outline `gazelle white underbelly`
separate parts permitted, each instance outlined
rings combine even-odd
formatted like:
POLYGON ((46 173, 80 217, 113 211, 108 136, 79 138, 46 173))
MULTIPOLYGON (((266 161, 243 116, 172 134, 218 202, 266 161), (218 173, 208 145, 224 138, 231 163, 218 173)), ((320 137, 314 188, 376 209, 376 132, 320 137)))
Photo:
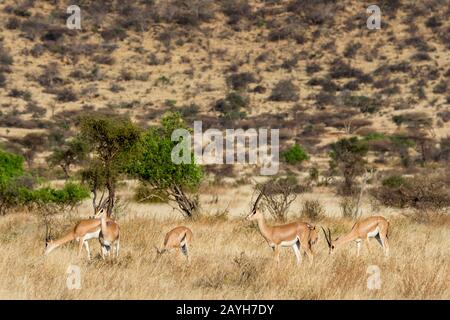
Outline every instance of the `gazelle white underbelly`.
POLYGON ((372 238, 378 235, 379 233, 379 227, 376 227, 375 229, 367 234, 367 236, 372 238))
POLYGON ((100 230, 99 228, 99 230, 91 233, 87 233, 83 238, 83 240, 87 241, 88 240, 96 238, 99 238, 100 230))
POLYGON ((284 241, 283 241, 279 244, 284 247, 291 247, 298 241, 298 237, 297 237, 292 240, 284 241))

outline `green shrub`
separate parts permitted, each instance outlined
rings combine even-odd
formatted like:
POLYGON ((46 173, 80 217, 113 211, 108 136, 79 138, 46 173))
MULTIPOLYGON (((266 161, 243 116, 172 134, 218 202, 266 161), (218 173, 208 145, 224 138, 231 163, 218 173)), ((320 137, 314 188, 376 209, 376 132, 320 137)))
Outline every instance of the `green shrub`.
POLYGON ((282 153, 282 157, 286 163, 293 165, 297 164, 301 164, 304 161, 309 159, 309 156, 304 149, 300 145, 296 144, 286 151, 282 153))
POLYGON ((10 180, 16 177, 22 176, 24 172, 23 165, 24 159, 20 156, 0 150, 0 187, 5 185, 10 182, 10 180))
POLYGON ((405 180, 402 176, 398 175, 392 175, 394 176, 390 176, 382 180, 382 185, 386 187, 395 188, 401 187, 401 186, 405 184, 406 181, 405 180))
POLYGON ((19 195, 20 203, 26 205, 30 205, 37 204, 39 205, 54 204, 64 207, 68 206, 71 207, 75 206, 83 200, 89 197, 90 193, 86 188, 78 184, 71 182, 69 182, 64 185, 63 189, 54 189, 49 187, 45 187, 37 189, 19 188, 19 195))
POLYGON ((89 191, 84 187, 73 182, 67 182, 62 189, 56 189, 48 187, 33 189, 35 179, 25 173, 23 166, 23 158, 19 156, 0 150, 0 215, 5 214, 8 210, 18 206, 23 206, 46 205, 53 204, 62 207, 73 207, 79 203, 84 199, 89 197, 89 191))

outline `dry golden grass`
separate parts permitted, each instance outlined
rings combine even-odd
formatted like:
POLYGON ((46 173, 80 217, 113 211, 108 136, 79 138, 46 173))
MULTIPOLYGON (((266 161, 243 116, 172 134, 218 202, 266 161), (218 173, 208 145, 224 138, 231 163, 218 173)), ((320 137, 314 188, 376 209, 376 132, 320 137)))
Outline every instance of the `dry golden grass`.
MULTIPOLYGON (((449 248, 450 230, 448 221, 426 224, 418 224, 406 218, 390 217, 391 225, 390 235, 391 255, 387 260, 383 257, 381 247, 372 239, 372 257, 363 249, 361 257, 357 258, 354 245, 350 244, 330 258, 323 236, 314 248, 317 257, 312 265, 304 257, 302 266, 297 266, 291 249, 283 248, 279 267, 272 258, 271 251, 253 224, 239 219, 222 219, 202 218, 195 221, 185 221, 177 219, 158 219, 146 217, 122 218, 120 222, 122 231, 121 254, 118 260, 114 262, 101 260, 98 240, 90 240, 94 259, 88 262, 84 253, 82 257, 77 257, 77 243, 68 244, 56 250, 44 258, 43 227, 39 225, 38 216, 23 213, 0 217, 0 299, 41 299, 446 299, 450 299, 449 276, 449 248), (191 263, 187 264, 182 256, 176 256, 173 252, 157 259, 154 246, 160 246, 166 231, 178 224, 188 225, 194 232, 191 263), (69 290, 66 285, 68 265, 78 265, 81 269, 81 290, 69 290), (381 290, 371 290, 367 289, 367 267, 376 264, 381 270, 381 290)), ((353 222, 332 217, 319 222, 331 227, 335 235, 351 228, 353 222)), ((69 229, 74 223, 66 220, 60 234, 69 229)))

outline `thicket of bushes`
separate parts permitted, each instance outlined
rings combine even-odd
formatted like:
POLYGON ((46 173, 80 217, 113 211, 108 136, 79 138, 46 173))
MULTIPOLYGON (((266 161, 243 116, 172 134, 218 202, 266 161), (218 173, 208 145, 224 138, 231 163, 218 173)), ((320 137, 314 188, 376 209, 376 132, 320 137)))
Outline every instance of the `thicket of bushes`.
POLYGON ((3 215, 13 208, 23 206, 27 206, 31 207, 35 206, 56 205, 60 207, 73 207, 81 201, 89 196, 88 190, 84 187, 73 182, 67 182, 62 189, 56 189, 49 187, 34 188, 38 180, 29 173, 25 172, 23 165, 24 159, 19 156, 0 150, 0 215, 3 215))
POLYGON ((372 195, 384 205, 401 208, 409 207, 419 209, 440 209, 450 207, 450 176, 430 176, 421 175, 406 178, 398 175, 393 175, 384 179, 381 186, 372 190, 372 195))

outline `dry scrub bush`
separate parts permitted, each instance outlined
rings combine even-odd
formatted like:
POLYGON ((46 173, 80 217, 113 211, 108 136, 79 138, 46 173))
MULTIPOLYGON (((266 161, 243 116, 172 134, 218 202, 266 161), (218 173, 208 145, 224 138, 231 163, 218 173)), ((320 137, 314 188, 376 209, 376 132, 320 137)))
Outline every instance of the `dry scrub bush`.
POLYGON ((298 92, 299 92, 299 88, 294 84, 293 84, 291 80, 281 80, 275 85, 269 98, 269 100, 276 101, 294 101, 292 102, 298 101, 299 97, 298 92))
POLYGON ((355 219, 355 215, 357 203, 357 199, 353 197, 344 197, 340 200, 339 204, 342 215, 344 218, 348 218, 355 219))
POLYGON ((268 209, 273 218, 277 220, 284 221, 286 220, 289 207, 296 198, 298 193, 302 191, 300 186, 299 186, 295 177, 290 176, 285 178, 279 177, 273 178, 264 183, 257 184, 255 188, 259 193, 262 193, 261 204, 264 207, 268 209))
POLYGON ((304 218, 305 217, 310 220, 315 221, 319 220, 324 217, 325 211, 325 210, 319 200, 305 200, 302 205, 301 214, 304 218))

